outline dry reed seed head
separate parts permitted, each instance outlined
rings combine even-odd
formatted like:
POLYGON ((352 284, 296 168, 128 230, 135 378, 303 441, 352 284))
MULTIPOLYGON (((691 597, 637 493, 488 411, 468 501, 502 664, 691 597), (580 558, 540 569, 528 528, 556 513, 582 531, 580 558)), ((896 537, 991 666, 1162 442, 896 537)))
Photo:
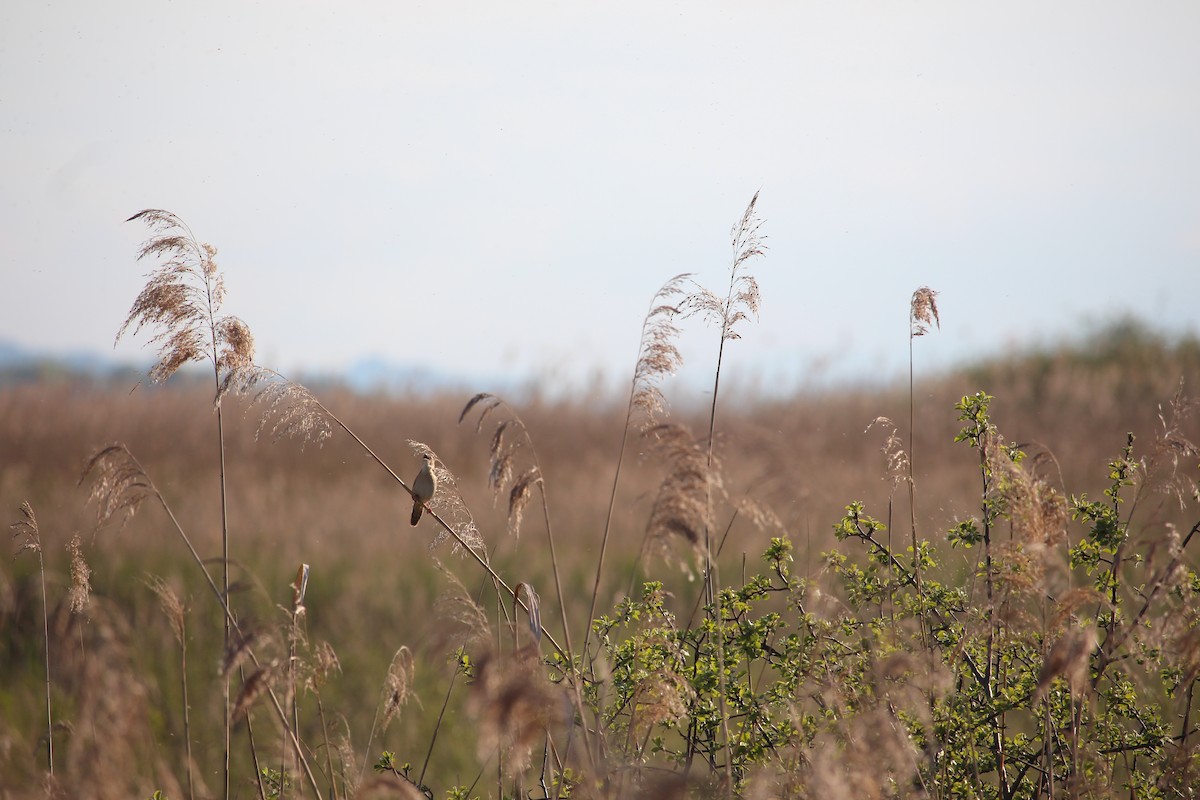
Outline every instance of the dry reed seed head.
POLYGON ((736 508, 739 515, 746 517, 756 529, 782 536, 786 534, 786 526, 776 513, 768 506, 748 496, 744 496, 736 501, 736 508))
POLYGON ((490 464, 488 480, 489 488, 494 492, 500 492, 510 483, 513 474, 514 448, 510 442, 506 444, 504 434, 512 421, 504 420, 497 425, 492 437, 489 448, 490 456, 490 464))
POLYGON ((221 678, 227 679, 232 675, 233 671, 241 665, 251 650, 261 641, 266 638, 258 631, 244 627, 239 631, 232 632, 222 658, 220 669, 221 678))
POLYGON ((1089 684, 1089 666, 1090 658, 1097 645, 1098 637, 1095 627, 1082 628, 1071 627, 1054 643, 1039 674, 1037 686, 1033 695, 1033 702, 1037 703, 1043 698, 1054 680, 1059 677, 1065 677, 1072 695, 1078 697, 1085 693, 1089 684))
POLYGON ((508 515, 508 530, 511 535, 519 536, 524 510, 532 496, 533 487, 541 484, 542 480, 536 466, 521 475, 513 483, 509 494, 508 515))
POLYGON ((895 789, 909 785, 917 774, 920 755, 913 740, 896 714, 884 705, 876 705, 862 709, 838 724, 836 730, 817 737, 804 765, 805 796, 827 800, 859 800, 863 798, 885 798, 908 795, 895 789))
POLYGON ((1077 587, 1067 591, 1058 597, 1054 605, 1054 612, 1051 617, 1047 633, 1060 631, 1065 625, 1074 625, 1077 621, 1077 611, 1083 607, 1090 615, 1098 605, 1111 611, 1112 607, 1108 597, 1092 587, 1077 587))
POLYGON ((383 689, 383 716, 382 727, 385 732, 391 721, 399 716, 402 709, 407 703, 409 699, 415 697, 412 689, 415 673, 415 663, 411 650, 406 646, 401 646, 394 655, 389 667, 383 689))
POLYGON ((345 719, 341 717, 342 728, 334 738, 333 745, 336 756, 337 772, 343 783, 345 790, 344 796, 354 798, 359 797, 359 781, 361 776, 357 754, 351 740, 349 724, 345 719))
POLYGON ((475 433, 480 433, 484 419, 495 410, 502 408, 506 414, 496 425, 489 443, 489 462, 488 485, 496 500, 506 491, 508 502, 508 532, 513 535, 519 535, 524 510, 532 495, 533 487, 544 487, 540 469, 532 443, 532 439, 524 422, 516 412, 501 399, 488 393, 478 393, 469 400, 459 417, 460 424, 471 410, 478 406, 481 410, 475 433), (518 472, 517 454, 522 447, 527 448, 532 464, 518 472), (513 431, 520 437, 512 436, 513 431))
POLYGON ((275 661, 254 671, 244 682, 235 698, 230 714, 230 721, 236 721, 246 714, 249 710, 269 689, 278 669, 278 665, 275 661))
POLYGON ((487 392, 480 392, 471 397, 460 413, 458 421, 460 425, 473 408, 480 404, 480 415, 476 425, 476 433, 480 433, 485 420, 490 413, 502 404, 502 400, 487 392))
POLYGON ((68 543, 67 548, 70 559, 70 575, 71 583, 68 593, 69 606, 72 613, 80 613, 86 609, 90 601, 91 589, 90 581, 91 570, 84 557, 82 537, 77 531, 68 543))
POLYGON ((260 408, 260 418, 256 433, 256 439, 269 430, 272 439, 295 438, 301 440, 302 446, 311 442, 320 446, 333 435, 333 422, 328 412, 316 397, 303 385, 290 381, 275 371, 252 364, 229 375, 232 381, 229 391, 250 396, 249 408, 260 408))
POLYGON ((757 214, 756 208, 760 192, 756 192, 747 206, 740 220, 732 227, 730 235, 734 256, 733 267, 735 271, 746 261, 754 257, 764 255, 766 248, 764 243, 765 237, 760 233, 764 222, 757 214))
POLYGON ((648 674, 638 685, 634 692, 631 725, 634 736, 641 739, 654 727, 660 725, 674 725, 686 719, 690 708, 696 697, 696 691, 687 680, 669 667, 665 666, 648 674))
POLYGON ((642 412, 645 419, 640 426, 642 430, 652 425, 665 410, 665 399, 657 385, 663 378, 673 375, 683 364, 682 356, 675 343, 680 331, 674 320, 686 311, 683 304, 670 302, 683 295, 691 277, 690 273, 683 273, 667 281, 652 298, 651 308, 644 320, 632 387, 631 403, 633 408, 642 412))
POLYGON ((489 651, 476 659, 475 672, 468 703, 472 716, 478 720, 478 757, 483 762, 499 749, 508 754, 506 765, 511 777, 529 768, 532 749, 552 728, 565 722, 571 713, 570 701, 562 691, 553 685, 543 673, 537 647, 531 644, 509 655, 499 656, 489 651))
POLYGON ((913 653, 897 651, 876 659, 873 663, 875 674, 875 693, 893 708, 904 712, 926 725, 932 724, 928 702, 929 697, 940 698, 954 691, 955 673, 940 661, 932 664, 926 660, 917 659, 913 653))
POLYGON ((487 643, 491 633, 487 612, 474 601, 458 577, 435 557, 434 564, 447 580, 448 588, 434 600, 433 617, 437 623, 434 629, 434 649, 445 652, 487 643))
POLYGON ((176 638, 178 644, 183 646, 185 642, 185 610, 183 604, 176 593, 162 577, 154 575, 147 575, 144 582, 155 594, 176 638))
POLYGON ((910 338, 922 336, 927 333, 931 324, 936 324, 940 330, 940 318, 936 302, 936 296, 940 294, 927 286, 923 286, 913 293, 910 306, 910 338))
POLYGON ((83 469, 79 481, 81 485, 91 477, 92 482, 88 498, 88 503, 95 503, 97 508, 97 527, 106 525, 118 514, 124 512, 126 521, 135 514, 142 502, 156 491, 141 466, 124 445, 119 443, 105 447, 93 454, 83 469))
POLYGON ((909 458, 902 439, 894 422, 887 417, 879 416, 872 421, 863 432, 867 434, 874 426, 883 429, 886 434, 886 438, 879 450, 885 457, 886 473, 885 480, 889 480, 894 487, 909 480, 908 472, 909 458))
POLYGON ((117 341, 131 328, 135 334, 145 326, 159 329, 149 341, 159 347, 158 360, 149 373, 154 382, 163 382, 187 362, 208 358, 220 369, 227 373, 252 356, 253 341, 246 326, 238 320, 219 315, 225 296, 224 279, 215 262, 216 248, 199 243, 180 219, 168 211, 146 210, 129 218, 144 221, 155 235, 140 247, 138 259, 155 258, 161 261, 159 268, 151 272, 117 334, 117 341))
POLYGON ((243 374, 254 367, 254 339, 248 327, 243 321, 235 317, 224 317, 217 322, 216 329, 218 344, 217 368, 220 373, 224 375, 216 397, 217 404, 231 390, 244 384, 243 374))
POLYGON ((1194 474, 1200 460, 1200 448, 1185 435, 1184 426, 1200 403, 1195 399, 1186 397, 1183 393, 1184 386, 1182 377, 1166 413, 1159 405, 1158 416, 1160 428, 1148 458, 1139 463, 1134 475, 1160 493, 1176 497, 1181 509, 1186 508, 1187 499, 1196 494, 1198 488, 1193 478, 1181 473, 1180 462, 1186 462, 1186 468, 1194 474))
POLYGON ((1180 632, 1170 643, 1171 654, 1182 669, 1180 686, 1190 686, 1193 681, 1200 676, 1200 627, 1191 627, 1180 632))
POLYGON ((305 681, 305 688, 309 691, 316 692, 331 676, 342 672, 340 660, 331 644, 327 641, 320 641, 312 652, 310 669, 305 681))
POLYGON ((686 541, 698 563, 705 557, 704 532, 711 527, 708 490, 722 491, 716 459, 709 468, 707 451, 699 445, 686 427, 672 424, 654 426, 643 434, 653 442, 654 449, 662 455, 668 464, 668 472, 660 484, 652 507, 647 529, 647 544, 663 555, 669 554, 671 543, 680 537, 686 541))
POLYGON ((32 505, 27 501, 23 501, 20 507, 22 519, 10 524, 10 528, 13 532, 13 537, 19 539, 17 554, 27 551, 42 552, 39 529, 32 505))

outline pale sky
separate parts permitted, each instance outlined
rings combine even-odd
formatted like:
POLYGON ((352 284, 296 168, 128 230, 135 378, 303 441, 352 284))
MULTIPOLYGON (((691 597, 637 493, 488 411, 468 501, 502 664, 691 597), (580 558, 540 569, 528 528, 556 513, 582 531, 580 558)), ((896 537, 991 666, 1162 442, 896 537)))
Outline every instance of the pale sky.
MULTIPOLYGON (((226 308, 251 325, 263 363, 294 373, 339 369, 369 355, 470 377, 557 375, 579 384, 598 371, 627 382, 649 298, 665 279, 688 270, 716 291, 728 285, 729 229, 756 190, 770 251, 750 267, 763 289, 761 317, 728 352, 731 379, 771 384, 898 374, 907 368, 907 303, 914 288, 938 289, 943 328, 919 343, 918 369, 935 369, 1020 342, 1044 341, 1130 311, 1164 330, 1197 330, 1200 274, 1200 2, 814 3, 117 2, 4 3, 0 20, 0 339, 39 349, 107 351, 150 266, 133 259, 146 230, 123 219, 147 206, 172 210, 218 250, 230 294, 226 308)), ((709 375, 716 333, 701 329, 687 340, 688 372, 709 375)), ((144 337, 120 344, 118 357, 142 357, 144 337)))

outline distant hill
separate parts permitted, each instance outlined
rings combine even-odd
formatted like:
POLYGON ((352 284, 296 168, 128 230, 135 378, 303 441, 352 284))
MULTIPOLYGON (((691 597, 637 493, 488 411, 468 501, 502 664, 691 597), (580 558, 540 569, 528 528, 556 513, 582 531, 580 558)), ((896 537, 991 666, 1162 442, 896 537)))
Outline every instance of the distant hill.
MULTIPOLYGON (((41 352, 7 341, 0 341, 0 387, 41 382, 71 382, 134 384, 144 379, 150 363, 133 364, 92 352, 76 351, 59 354, 41 352)), ((398 364, 379 357, 367 357, 354 362, 345 370, 335 373, 316 373, 293 376, 299 381, 313 385, 340 385, 362 394, 428 394, 451 390, 462 391, 478 383, 475 379, 419 365, 398 364)), ((211 381, 211 371, 198 365, 191 365, 180 370, 170 381, 171 386, 211 381)))
MULTIPOLYGON (((1066 341, 1025 346, 1005 355, 986 358, 951 371, 966 376, 981 386, 1007 386, 1019 381, 1035 398, 1048 390, 1050 381, 1063 381, 1066 376, 1118 371, 1122 376, 1117 390, 1133 395, 1147 388, 1146 384, 1168 372, 1200 379, 1200 339, 1194 335, 1168 336, 1135 319, 1126 318, 1086 331, 1066 341)), ((289 375, 310 386, 340 385, 360 394, 425 395, 449 391, 473 391, 481 385, 498 392, 519 392, 511 377, 458 375, 422 365, 396 363, 376 355, 359 359, 339 372, 289 375)), ((6 341, 0 341, 0 386, 50 381, 131 384, 143 380, 150 363, 134 364, 93 352, 75 351, 59 354, 41 352, 6 341)), ((179 385, 211 380, 211 373, 198 367, 182 369, 170 384, 179 385)))

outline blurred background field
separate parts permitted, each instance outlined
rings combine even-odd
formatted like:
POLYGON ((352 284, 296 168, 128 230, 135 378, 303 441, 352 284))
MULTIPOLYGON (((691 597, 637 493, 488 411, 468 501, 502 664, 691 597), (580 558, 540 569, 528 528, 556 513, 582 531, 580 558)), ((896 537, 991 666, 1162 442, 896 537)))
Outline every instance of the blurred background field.
MULTIPOLYGON (((178 644, 148 580, 160 575, 184 602, 193 728, 216 730, 222 713, 216 672, 221 642, 214 601, 160 508, 148 504, 124 524, 97 529, 79 473, 91 452, 122 441, 139 460, 205 558, 220 553, 220 521, 210 388, 183 377, 162 388, 139 386, 128 375, 107 379, 54 371, 14 376, 0 389, 0 505, 14 521, 24 500, 37 512, 47 570, 56 751, 64 780, 87 773, 91 785, 179 797, 183 761, 178 644), (70 612, 68 539, 82 533, 93 595, 82 613, 70 612)), ((269 630, 285 624, 299 565, 311 564, 304 624, 308 644, 328 642, 341 665, 318 686, 329 740, 346 739, 359 765, 388 749, 401 761, 422 764, 452 669, 447 620, 437 601, 453 584, 434 564, 439 559, 473 595, 481 587, 479 569, 444 546, 430 550, 431 525, 408 526, 409 498, 342 433, 320 447, 257 437, 258 409, 226 414, 230 531, 236 588, 232 603, 247 624, 269 630), (393 653, 404 645, 416 654, 416 696, 384 732, 377 724, 383 684, 393 653)), ((919 533, 936 541, 959 519, 978 512, 977 455, 952 441, 959 428, 952 405, 981 389, 995 396, 992 415, 1006 439, 1052 454, 1065 492, 1099 497, 1109 480, 1103 464, 1120 453, 1128 431, 1149 443, 1174 394, 1200 386, 1200 341, 1165 338, 1134 322, 1122 322, 1056 348, 1022 352, 917 382, 914 455, 919 533)), ((796 545, 797 575, 816 575, 821 552, 837 546, 830 529, 853 499, 906 535, 908 498, 888 480, 877 417, 888 416, 907 439, 908 386, 837 387, 764 402, 731 390, 718 414, 718 452, 731 498, 748 497, 774 512, 781 525, 758 528, 744 517, 733 520, 720 558, 726 575, 754 569, 771 536, 789 536, 796 545)), ((418 469, 406 439, 428 443, 452 471, 502 576, 533 585, 542 596, 544 623, 557 637, 561 628, 540 515, 528 513, 519 537, 506 534, 505 501, 495 502, 487 487, 489 429, 457 421, 468 394, 364 395, 331 385, 312 387, 325 403, 406 480, 418 469)), ((545 475, 569 619, 581 639, 624 415, 620 402, 599 397, 547 397, 533 390, 510 401, 528 426, 545 475)), ((40 593, 36 557, 25 553, 4 557, 0 582, 0 797, 21 797, 39 788, 46 746, 40 593)), ((622 478, 599 608, 607 611, 630 585, 662 466, 648 456, 631 462, 622 478)), ((469 784, 477 775, 471 721, 454 697, 428 769, 446 783, 469 784)), ((676 563, 651 558, 641 574, 665 580, 685 614, 700 589, 676 563)), ((219 784, 220 741, 193 735, 200 786, 219 784)), ((704 432, 703 397, 673 397, 672 417, 704 432)), ((1194 523, 1163 497, 1161 522, 1194 523)), ((272 741, 274 724, 263 713, 258 734, 272 741)), ((306 713, 305 731, 321 723, 306 713)))

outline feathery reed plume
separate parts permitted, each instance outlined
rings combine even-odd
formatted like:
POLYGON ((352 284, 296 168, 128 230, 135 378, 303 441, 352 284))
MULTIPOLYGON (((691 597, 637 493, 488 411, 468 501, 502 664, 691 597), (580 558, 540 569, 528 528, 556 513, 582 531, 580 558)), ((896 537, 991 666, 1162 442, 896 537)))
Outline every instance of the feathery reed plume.
POLYGON ((458 577, 434 557, 434 565, 447 579, 450 587, 435 600, 433 616, 437 623, 433 637, 433 648, 440 652, 451 652, 457 665, 451 676, 430 740, 421 770, 415 783, 422 784, 439 735, 454 686, 459 675, 467 673, 467 663, 464 659, 467 650, 478 645, 486 646, 490 635, 488 619, 485 610, 471 597, 458 577))
POLYGON ((82 537, 77 531, 67 544, 67 548, 70 559, 70 575, 71 583, 68 593, 69 607, 73 613, 80 613, 85 610, 90 600, 91 588, 90 580, 91 570, 84 557, 82 537))
POLYGON ((160 266, 149 274, 147 282, 133 304, 116 337, 118 341, 129 331, 136 335, 144 326, 157 329, 148 342, 158 346, 158 360, 149 373, 156 384, 165 381, 187 362, 209 360, 217 378, 217 403, 236 380, 238 373, 253 363, 254 339, 245 323, 236 317, 222 314, 221 310, 226 294, 224 278, 215 261, 216 250, 212 245, 199 242, 185 223, 177 216, 165 210, 148 209, 131 216, 127 221, 143 221, 154 235, 139 248, 138 259, 155 258, 161 261, 160 266))
POLYGON ((1200 400, 1184 396, 1184 383, 1182 377, 1176 391, 1169 403, 1166 412, 1160 404, 1157 417, 1160 427, 1149 456, 1141 462, 1139 495, 1147 485, 1165 495, 1176 497, 1181 510, 1186 507, 1186 502, 1197 490, 1193 480, 1180 470, 1181 460, 1190 468, 1195 468, 1200 457, 1200 447, 1184 435, 1185 424, 1200 405, 1200 400))
POLYGON ((250 709, 268 690, 277 670, 277 664, 273 662, 256 669, 243 683, 235 699, 231 712, 234 720, 238 719, 250 709))
POLYGON ((333 425, 344 426, 316 397, 307 387, 290 380, 274 370, 256 365, 250 365, 238 371, 231 383, 231 389, 250 398, 249 408, 259 408, 261 412, 255 438, 267 431, 275 442, 285 437, 299 439, 302 444, 314 443, 320 446, 333 435, 333 425))
POLYGON ((166 581, 161 576, 149 575, 145 580, 146 586, 151 589, 159 601, 160 606, 180 647, 186 647, 185 614, 185 609, 179 597, 166 581))
POLYGON ((913 293, 910 304, 910 338, 922 336, 928 332, 929 326, 935 324, 940 330, 940 318, 935 297, 940 293, 927 286, 922 286, 913 293))
POLYGON ((644 434, 668 464, 668 471, 658 489, 651 511, 646 533, 646 550, 666 555, 670 550, 670 543, 681 537, 692 551, 697 563, 706 563, 708 552, 704 534, 711 524, 711 505, 708 499, 710 488, 722 489, 719 471, 710 460, 707 450, 698 443, 686 427, 676 424, 661 424, 648 429, 644 434))
MULTIPOLYGON (((741 338, 736 325, 753 314, 757 318, 761 299, 757 280, 745 270, 750 259, 765 255, 766 248, 761 230, 763 222, 758 216, 756 209, 759 193, 755 192, 739 222, 732 227, 730 235, 733 255, 730 270, 730 282, 724 299, 701 286, 685 300, 685 304, 719 326, 721 331, 714 377, 707 443, 708 463, 711 468, 714 446, 715 423, 724 350, 726 342, 741 338)), ((711 579, 712 565, 710 561, 713 552, 710 529, 706 527, 703 532, 705 594, 710 603, 715 601, 717 592, 711 579)), ((705 520, 711 519, 712 513, 710 508, 705 520)))
MULTIPOLYGON (((489 486, 497 496, 507 491, 509 531, 518 536, 524 510, 536 487, 540 502, 566 648, 565 660, 572 678, 571 685, 576 708, 582 717, 584 711, 583 692, 577 671, 570 626, 567 616, 546 487, 536 449, 528 429, 518 413, 500 398, 488 393, 477 393, 467 402, 459 416, 460 425, 473 409, 480 409, 475 432, 480 432, 485 419, 494 412, 504 415, 497 422, 490 444, 489 486), (518 454, 522 449, 528 453, 528 465, 522 465, 518 473, 518 454)), ((528 584, 520 583, 512 591, 514 610, 520 599, 521 587, 525 588, 526 600, 523 605, 529 615, 530 624, 540 645, 542 628, 539 597, 528 584)), ((590 735, 585 724, 583 731, 589 761, 593 758, 590 735)))
POLYGON ((220 673, 222 677, 228 679, 238 667, 242 666, 251 653, 254 647, 264 640, 265 636, 259 630, 247 628, 242 626, 241 630, 231 638, 223 654, 220 667, 220 673))
POLYGON ((553 726, 565 722, 571 706, 565 695, 551 684, 539 669, 541 661, 535 645, 531 643, 506 657, 487 652, 477 659, 469 704, 473 717, 478 720, 478 754, 481 762, 498 750, 507 755, 505 766, 511 778, 529 767, 533 745, 548 733, 553 726))
POLYGON ((641 413, 639 432, 654 425, 665 412, 666 404, 659 385, 664 378, 674 374, 682 364, 683 359, 675 343, 680 333, 675 320, 685 311, 675 299, 682 296, 691 277, 691 273, 682 273, 665 282, 651 299, 650 308, 643 320, 637 360, 631 382, 626 414, 607 510, 593 585, 582 653, 586 660, 596 609, 615 507, 616 498, 634 414, 641 413))
MULTIPOLYGON (((731 230, 732 258, 729 287, 723 300, 707 290, 701 290, 688 298, 700 312, 719 323, 721 333, 714 376, 707 443, 707 475, 709 482, 706 492, 707 508, 704 519, 705 526, 703 531, 704 593, 718 620, 722 617, 718 575, 712 544, 712 485, 715 426, 722 364, 726 342, 741 338, 736 325, 753 314, 757 319, 761 297, 757 280, 746 270, 749 260, 765 255, 766 248, 761 230, 763 223, 756 210, 759 193, 755 192, 739 221, 731 230)), ((727 795, 732 796, 733 787, 732 750, 725 699, 726 675, 722 637, 717 637, 720 687, 720 711, 725 750, 725 780, 727 795)))
POLYGON ((630 734, 639 740, 647 737, 653 728, 660 725, 671 726, 687 718, 690 709, 696 700, 696 691, 689 681, 665 663, 660 669, 648 673, 638 684, 634 691, 630 719, 630 734))
POLYGON ((505 417, 498 421, 490 439, 488 485, 496 497, 507 493, 509 532, 515 536, 519 536, 523 513, 535 487, 544 492, 543 482, 535 448, 526 426, 517 413, 500 398, 485 391, 472 396, 459 414, 460 425, 472 411, 478 408, 479 416, 476 425, 476 433, 480 433, 484 422, 493 412, 499 410, 505 417), (518 473, 516 467, 521 449, 528 449, 531 463, 518 473))
POLYGON ((1089 660, 1097 644, 1097 630, 1093 627, 1082 629, 1073 627, 1068 629, 1055 643, 1046 659, 1040 672, 1032 700, 1035 705, 1044 698, 1053 680, 1061 676, 1066 678, 1072 696, 1082 696, 1090 686, 1089 673, 1089 660))
MULTIPOLYGON (((250 330, 239 318, 221 313, 226 292, 223 276, 215 263, 216 250, 212 245, 199 242, 187 225, 177 216, 162 209, 146 209, 127 219, 145 222, 153 235, 139 249, 138 259, 155 258, 161 262, 159 268, 151 272, 115 339, 119 340, 131 328, 135 334, 145 325, 156 329, 149 342, 159 346, 159 359, 149 375, 156 382, 163 382, 187 362, 208 360, 212 366, 214 379, 222 538, 222 597, 229 602, 229 526, 222 399, 228 390, 239 383, 239 375, 253 365, 254 343, 250 330)), ((222 687, 226 712, 224 782, 223 798, 230 797, 230 746, 231 742, 229 685, 222 687)), ((222 617, 224 638, 227 644, 231 631, 229 615, 222 617)))
POLYGON ((491 437, 489 448, 489 486, 496 497, 507 494, 509 533, 518 537, 524 512, 536 488, 540 497, 551 560, 568 653, 572 652, 569 626, 567 622, 545 484, 533 439, 520 415, 500 398, 489 393, 483 392, 473 395, 459 414, 460 425, 472 411, 477 409, 479 414, 475 432, 481 432, 484 421, 494 412, 501 414, 491 437), (528 465, 520 464, 522 451, 528 454, 528 465))
POLYGON ((155 493, 150 480, 143 469, 124 444, 116 443, 105 447, 95 452, 84 467, 79 482, 83 483, 93 475, 88 501, 97 505, 97 527, 108 525, 119 513, 124 515, 123 523, 133 516, 144 501, 155 493))
POLYGON ((684 361, 675 343, 680 333, 675 321, 688 310, 681 304, 674 301, 684 295, 686 285, 691 279, 691 273, 682 273, 668 280, 653 296, 649 310, 643 322, 638 355, 632 380, 625 428, 628 432, 633 410, 645 415, 638 429, 642 430, 656 423, 665 410, 666 403, 659 385, 664 378, 674 375, 684 361))
POLYGON ((186 765, 186 775, 189 799, 195 796, 194 789, 192 743, 190 724, 190 708, 187 675, 187 657, 186 612, 182 602, 172 588, 160 576, 147 576, 146 585, 155 593, 180 648, 180 671, 186 765))
POLYGON ((490 627, 486 611, 471 596, 459 578, 438 560, 434 559, 435 567, 443 574, 449 585, 434 601, 433 616, 437 621, 434 637, 434 646, 436 650, 456 652, 464 647, 469 647, 487 642, 490 636, 490 627))
POLYGON ((908 471, 909 461, 908 456, 895 424, 891 419, 883 416, 878 416, 864 430, 865 434, 875 427, 881 428, 886 434, 886 439, 879 449, 885 460, 886 475, 884 480, 889 480, 893 488, 909 480, 908 471))
MULTIPOLYGON (((92 479, 89 500, 97 505, 97 527, 107 524, 117 513, 124 512, 127 520, 148 497, 156 499, 188 551, 220 606, 230 632, 237 632, 239 637, 225 636, 225 658, 221 673, 224 687, 228 687, 229 676, 243 655, 258 665, 256 657, 245 640, 257 634, 244 632, 237 623, 226 600, 228 593, 219 587, 171 508, 138 461, 123 444, 116 444, 101 449, 90 458, 80 477, 80 484, 92 479)), ((302 746, 273 690, 268 684, 265 689, 312 788, 319 794, 314 776, 304 755, 302 746)), ((226 716, 227 733, 233 720, 226 716)))
POLYGON ((43 550, 38 523, 32 505, 27 501, 23 501, 20 507, 22 519, 10 524, 13 537, 18 540, 17 554, 28 551, 37 553, 41 589, 43 620, 46 710, 48 758, 48 769, 50 777, 54 776, 53 720, 51 698, 51 690, 50 639, 43 550))
POLYGON ((409 700, 416 697, 412 689, 415 673, 415 664, 411 650, 406 646, 401 646, 394 655, 385 680, 383 692, 383 712, 382 729, 386 731, 392 720, 399 717, 401 710, 409 700))
POLYGON ((754 258, 764 256, 766 252, 765 237, 761 232, 764 221, 758 217, 756 207, 759 195, 756 191, 742 217, 732 228, 730 234, 733 256, 730 268, 730 281, 726 296, 722 298, 711 291, 700 287, 685 299, 684 306, 703 315, 720 326, 722 347, 718 354, 718 373, 724 342, 742 338, 736 328, 737 324, 753 315, 757 317, 761 300, 759 287, 755 278, 745 270, 748 262, 754 258))

